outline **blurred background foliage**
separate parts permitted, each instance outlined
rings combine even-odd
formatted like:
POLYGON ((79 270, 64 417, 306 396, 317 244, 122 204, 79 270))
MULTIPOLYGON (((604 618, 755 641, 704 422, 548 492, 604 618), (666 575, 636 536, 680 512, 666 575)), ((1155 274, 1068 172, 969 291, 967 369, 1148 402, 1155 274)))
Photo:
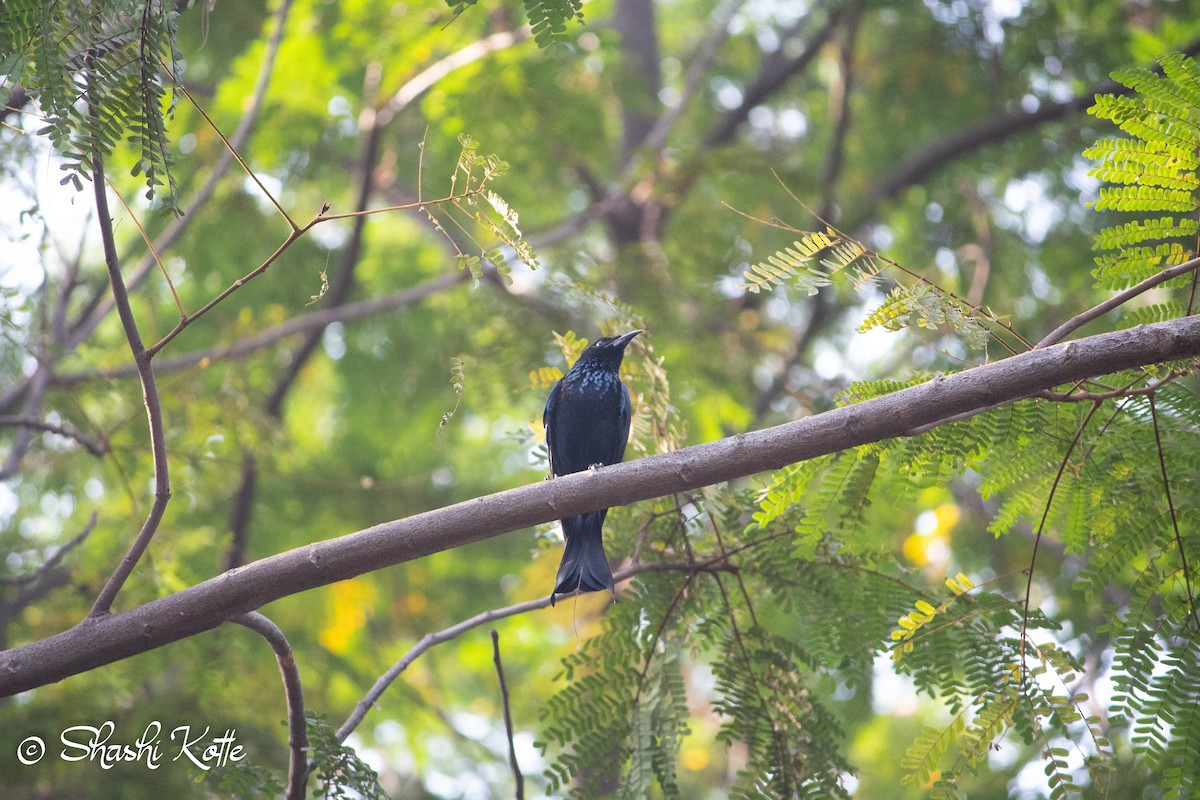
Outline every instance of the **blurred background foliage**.
MULTIPOLYGON (((704 441, 829 409, 849 383, 959 368, 978 359, 952 331, 855 334, 867 305, 854 291, 745 293, 742 273, 796 237, 764 219, 812 230, 820 216, 947 289, 988 306, 1033 342, 1101 297, 1090 276, 1092 237, 1106 219, 1085 207, 1098 189, 1080 152, 1109 129, 1083 112, 1114 70, 1200 47, 1200 8, 1190 0, 794 0, 734 2, 595 0, 549 50, 527 37, 520 5, 486 2, 458 14, 440 3, 291 1, 196 4, 178 15, 179 80, 227 136, 254 104, 257 117, 240 154, 296 220, 353 210, 365 170, 371 207, 404 204, 449 192, 464 132, 510 165, 496 184, 541 260, 537 271, 508 251, 509 279, 486 267, 474 287, 455 255, 479 251, 444 208, 392 212, 367 217, 357 249, 353 219, 321 224, 267 270, 174 339, 158 358, 174 492, 159 534, 118 601, 120 609, 187 587, 238 563, 544 477, 541 408, 554 374, 599 330, 637 322, 649 330, 627 367, 639 405, 632 456, 704 441), (413 288, 429 289, 417 300, 320 328, 310 356, 296 334, 232 358, 222 348, 304 316, 413 288), (266 58, 274 59, 265 93, 255 90, 266 58), (452 381, 454 358, 462 359, 461 398, 452 381)), ((34 105, 6 110, 0 138, 0 390, 7 414, 20 414, 41 364, 48 381, 38 415, 98 443, 99 456, 67 437, 38 432, 18 471, 0 485, 0 575, 27 575, 98 518, 37 602, 21 603, 16 580, 0 585, 0 643, 17 644, 65 630, 83 615, 145 516, 152 472, 142 400, 121 327, 111 312, 80 342, 54 336, 54 317, 69 281, 68 323, 104 306, 104 267, 87 198, 62 189, 34 105)), ((227 791, 180 765, 97 767, 50 760, 25 768, 10 757, 22 737, 111 720, 131 740, 152 721, 236 731, 256 766, 281 776, 287 755, 279 674, 267 647, 247 630, 230 626, 2 702, 0 781, 6 797, 191 797, 227 791)), ((558 562, 557 526, 507 535, 275 602, 264 610, 288 635, 298 657, 308 708, 337 726, 381 673, 424 636, 491 608, 546 596, 558 562)), ((394 683, 350 740, 394 798, 485 798, 512 793, 488 626, 427 651, 394 683)), ((943 578, 963 572, 1019 595, 1034 536, 1028 523, 999 538, 987 530, 997 508, 967 477, 883 492, 845 542, 826 519, 822 548, 843 548, 941 596, 943 578)), ((846 786, 870 798, 924 797, 922 781, 900 784, 904 751, 925 725, 947 725, 945 706, 878 661, 814 639, 819 628, 781 597, 763 597, 757 621, 802 649, 842 655, 847 671, 815 670, 807 680, 844 734, 834 745, 857 772, 846 786)), ((157 342, 179 319, 170 288, 193 311, 269 256, 289 228, 236 164, 161 259, 131 294, 144 339, 157 342)), ((577 657, 613 610, 596 594, 497 622, 515 719, 517 754, 532 796, 559 791, 540 773, 559 755, 545 709, 563 709, 563 658, 577 657)), ((725 797, 745 760, 744 747, 718 742, 712 655, 684 636, 679 664, 690 712, 676 770, 682 797, 725 797)), ((1043 541, 1034 592, 1103 682, 1103 609, 1070 592, 1079 557, 1043 541)), ((179 204, 187 211, 225 147, 191 103, 180 100, 169 123, 179 204)), ((1046 795, 1038 744, 1006 740, 966 784, 973 798, 1046 795)), ((118 145, 108 175, 153 239, 175 222, 129 173, 137 153, 118 145)), ((609 555, 625 558, 670 500, 611 513, 609 555)), ((1108 797, 1156 796, 1150 776, 1119 747, 1108 797)), ((126 271, 151 264, 133 218, 118 208, 116 230, 126 271)), ((638 603, 667 603, 673 590, 647 580, 616 608, 634 626, 638 603)), ((704 508, 753 506, 752 482, 695 500, 704 508)), ((1071 409, 1051 432, 1069 439, 1080 419, 1071 409)), ((672 536, 669 520, 648 546, 672 536)))

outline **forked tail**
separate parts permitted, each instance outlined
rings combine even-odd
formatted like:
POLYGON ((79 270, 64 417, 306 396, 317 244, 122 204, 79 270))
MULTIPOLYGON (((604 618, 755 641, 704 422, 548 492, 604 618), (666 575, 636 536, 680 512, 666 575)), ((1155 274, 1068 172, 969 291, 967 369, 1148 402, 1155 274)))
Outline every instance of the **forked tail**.
POLYGON ((601 532, 607 509, 563 519, 562 523, 566 545, 558 572, 556 585, 550 601, 553 606, 555 595, 573 593, 577 590, 584 592, 608 590, 616 597, 613 578, 604 552, 601 532))

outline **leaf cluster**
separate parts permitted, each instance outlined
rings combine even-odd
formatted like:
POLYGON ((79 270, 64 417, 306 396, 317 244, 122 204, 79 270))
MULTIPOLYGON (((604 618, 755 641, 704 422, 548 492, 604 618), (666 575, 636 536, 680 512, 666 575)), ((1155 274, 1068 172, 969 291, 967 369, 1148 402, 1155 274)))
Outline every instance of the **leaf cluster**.
MULTIPOLYGON (((1094 249, 1105 252, 1096 257, 1094 275, 1100 288, 1124 289, 1167 267, 1184 263, 1196 256, 1197 219, 1200 157, 1195 146, 1200 137, 1200 71, 1193 60, 1174 52, 1161 59, 1162 74, 1139 67, 1113 72, 1114 79, 1135 91, 1132 95, 1099 95, 1088 113, 1114 123, 1128 138, 1105 137, 1084 151, 1084 156, 1096 161, 1089 174, 1111 185, 1103 187, 1093 205, 1094 209, 1137 213, 1137 219, 1105 227, 1096 235, 1094 249)), ((1175 281, 1177 286, 1187 282, 1187 278, 1175 281)))
POLYGON ((123 138, 137 148, 131 174, 143 176, 147 196, 177 214, 176 189, 171 170, 173 161, 166 125, 175 105, 174 92, 168 102, 164 84, 173 81, 179 54, 176 48, 176 29, 179 10, 177 3, 124 0, 96 4, 74 0, 53 3, 19 0, 6 4, 0 19, 0 66, 0 99, 6 100, 21 86, 35 99, 44 125, 37 133, 46 136, 62 159, 63 184, 70 183, 82 191, 82 179, 90 179, 93 157, 109 157, 123 138))

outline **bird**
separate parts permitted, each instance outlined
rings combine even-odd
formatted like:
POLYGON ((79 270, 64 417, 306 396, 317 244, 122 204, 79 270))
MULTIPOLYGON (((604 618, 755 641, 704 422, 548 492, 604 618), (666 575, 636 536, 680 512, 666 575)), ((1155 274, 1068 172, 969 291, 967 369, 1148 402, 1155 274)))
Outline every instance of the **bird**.
MULTIPOLYGON (((597 339, 584 350, 574 365, 553 387, 545 405, 543 420, 546 432, 552 478, 621 462, 626 448, 632 412, 628 390, 619 377, 619 369, 627 346, 643 330, 634 330, 619 336, 604 336, 597 339)), ((555 595, 608 590, 616 597, 614 582, 603 547, 602 528, 608 508, 561 519, 565 546, 551 600, 553 606, 555 595)))

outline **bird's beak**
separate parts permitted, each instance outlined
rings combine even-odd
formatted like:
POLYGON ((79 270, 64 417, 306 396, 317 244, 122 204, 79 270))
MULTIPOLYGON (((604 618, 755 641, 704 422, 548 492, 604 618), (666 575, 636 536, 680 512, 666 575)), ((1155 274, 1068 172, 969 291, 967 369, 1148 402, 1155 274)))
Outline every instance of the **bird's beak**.
POLYGON ((620 349, 623 349, 637 336, 645 331, 639 329, 631 331, 616 338, 612 345, 620 349))

